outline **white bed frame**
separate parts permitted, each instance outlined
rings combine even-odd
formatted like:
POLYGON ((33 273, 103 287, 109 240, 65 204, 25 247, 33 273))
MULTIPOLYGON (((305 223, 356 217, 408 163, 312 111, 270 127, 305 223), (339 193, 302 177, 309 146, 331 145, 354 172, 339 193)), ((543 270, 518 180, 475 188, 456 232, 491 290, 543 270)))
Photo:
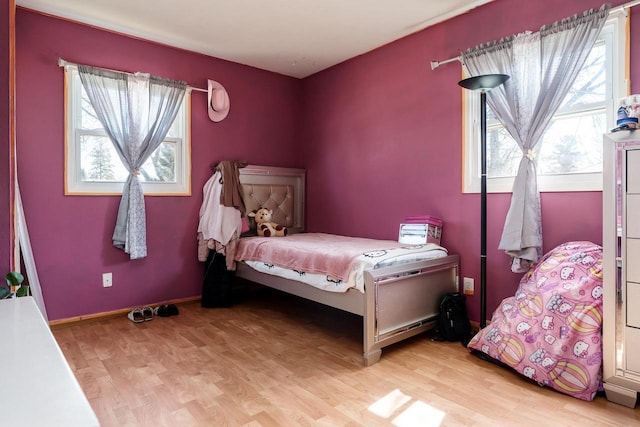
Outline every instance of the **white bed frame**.
MULTIPOLYGON (((381 356, 382 348, 431 329, 437 325, 440 298, 447 292, 457 292, 459 288, 459 255, 451 255, 442 258, 365 271, 365 294, 353 288, 344 293, 329 292, 291 280, 256 271, 244 263, 238 263, 236 276, 326 305, 359 315, 363 317, 363 354, 366 367, 378 362, 381 356)), ((288 227, 291 232, 304 232, 305 171, 301 169, 279 168, 250 165, 240 170, 240 180, 243 186, 245 204, 248 211, 264 207, 274 210, 273 220, 288 227)))

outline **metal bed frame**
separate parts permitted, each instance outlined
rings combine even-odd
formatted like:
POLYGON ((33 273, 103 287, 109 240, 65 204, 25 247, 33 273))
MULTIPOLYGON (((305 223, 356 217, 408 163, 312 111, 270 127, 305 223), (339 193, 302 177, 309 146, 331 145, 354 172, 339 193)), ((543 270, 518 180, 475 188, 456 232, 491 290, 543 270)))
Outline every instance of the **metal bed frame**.
MULTIPOLYGON (((344 293, 329 292, 295 281, 256 271, 244 263, 238 262, 236 276, 257 283, 329 306, 363 316, 363 356, 366 367, 380 361, 382 348, 431 329, 437 325, 440 300, 445 293, 459 291, 459 255, 450 255, 442 258, 368 270, 365 273, 365 293, 352 288, 344 293)), ((241 170, 240 179, 243 186, 245 204, 248 211, 264 207, 274 210, 274 221, 286 225, 293 232, 304 232, 304 207, 305 171, 300 169, 266 167, 249 165, 241 170)))

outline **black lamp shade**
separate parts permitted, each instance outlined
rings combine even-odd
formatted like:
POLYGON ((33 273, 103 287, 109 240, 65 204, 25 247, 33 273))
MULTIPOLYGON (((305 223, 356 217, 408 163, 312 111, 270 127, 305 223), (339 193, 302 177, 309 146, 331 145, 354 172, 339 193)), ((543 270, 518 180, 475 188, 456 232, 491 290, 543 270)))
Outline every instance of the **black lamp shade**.
POLYGON ((508 80, 510 76, 503 74, 490 74, 486 75, 475 76, 465 79, 458 82, 459 86, 469 90, 479 91, 486 92, 502 84, 508 80))

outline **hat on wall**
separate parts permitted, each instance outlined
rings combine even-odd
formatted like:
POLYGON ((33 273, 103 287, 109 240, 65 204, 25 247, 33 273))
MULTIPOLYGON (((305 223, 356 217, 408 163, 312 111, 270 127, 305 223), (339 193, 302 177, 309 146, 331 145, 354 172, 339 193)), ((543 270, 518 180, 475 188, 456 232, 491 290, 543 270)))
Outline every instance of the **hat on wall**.
POLYGON ((228 94, 223 86, 215 80, 208 80, 208 114, 210 119, 215 122, 219 122, 225 118, 228 115, 230 107, 230 102, 228 94))

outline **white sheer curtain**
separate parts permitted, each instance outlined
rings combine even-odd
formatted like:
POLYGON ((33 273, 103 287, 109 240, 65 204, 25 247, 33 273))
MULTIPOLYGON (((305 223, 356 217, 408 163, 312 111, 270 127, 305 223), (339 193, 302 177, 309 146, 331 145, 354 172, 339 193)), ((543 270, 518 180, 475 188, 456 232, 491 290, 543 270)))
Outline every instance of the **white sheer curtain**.
POLYGON ((186 92, 186 83, 168 80, 140 73, 132 74, 122 73, 78 64, 79 74, 84 88, 99 120, 110 138, 121 160, 130 172, 124 187, 113 237, 114 246, 121 248, 133 259, 143 258, 147 256, 146 237, 146 217, 143 190, 138 177, 139 169, 147 159, 163 141, 174 121, 186 92))
POLYGON ((539 193, 537 187, 536 163, 533 154, 533 149, 540 141, 552 118, 568 92, 585 62, 609 14, 610 5, 605 4, 597 11, 593 9, 541 28, 538 33, 525 33, 477 46, 462 53, 462 60, 472 76, 497 73, 511 75, 510 79, 503 85, 488 92, 487 103, 522 150, 522 157, 514 183, 511 203, 506 219, 499 248, 513 257, 512 268, 513 272, 523 272, 542 255, 542 232, 539 193))

